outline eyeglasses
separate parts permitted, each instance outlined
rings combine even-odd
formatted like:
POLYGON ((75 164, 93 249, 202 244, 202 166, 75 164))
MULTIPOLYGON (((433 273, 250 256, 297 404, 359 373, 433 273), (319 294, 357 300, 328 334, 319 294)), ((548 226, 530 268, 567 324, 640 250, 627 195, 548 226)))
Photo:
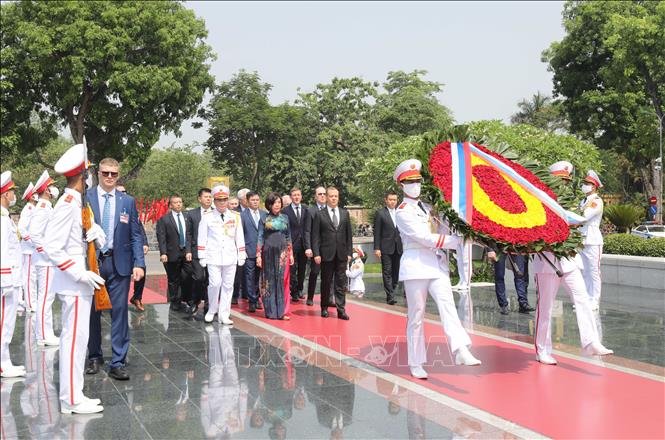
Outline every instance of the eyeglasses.
POLYGON ((100 174, 104 177, 113 177, 115 178, 119 176, 119 172, 107 171, 100 171, 100 174))
POLYGON ((323 192, 320 192, 322 193, 316 193, 317 196, 321 195, 325 195, 327 193, 323 192))

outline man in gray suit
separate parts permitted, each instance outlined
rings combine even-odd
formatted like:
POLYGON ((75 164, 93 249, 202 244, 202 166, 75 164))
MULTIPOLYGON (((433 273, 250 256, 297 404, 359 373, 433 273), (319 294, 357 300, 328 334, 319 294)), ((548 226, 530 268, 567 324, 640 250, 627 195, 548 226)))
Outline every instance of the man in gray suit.
POLYGON ((241 218, 244 235, 245 247, 247 256, 244 273, 245 279, 245 293, 249 302, 248 311, 253 313, 258 309, 262 309, 259 299, 259 294, 258 283, 260 271, 256 266, 256 258, 259 223, 265 221, 267 212, 259 209, 260 198, 256 192, 251 191, 247 193, 248 208, 241 213, 241 218))

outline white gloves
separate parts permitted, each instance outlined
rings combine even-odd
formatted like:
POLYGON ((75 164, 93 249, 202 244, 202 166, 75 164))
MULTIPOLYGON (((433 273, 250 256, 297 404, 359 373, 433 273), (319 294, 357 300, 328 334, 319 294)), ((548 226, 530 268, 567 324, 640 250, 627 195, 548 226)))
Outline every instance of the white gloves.
POLYGON ((94 290, 98 289, 105 284, 105 280, 102 277, 91 271, 85 271, 79 280, 79 282, 85 283, 89 286, 94 290))
POLYGON ((106 235, 102 227, 95 223, 94 223, 91 228, 87 231, 86 236, 86 242, 90 242, 94 240, 99 248, 102 248, 106 243, 106 235))
POLYGON ((200 258, 199 261, 200 266, 202 267, 206 267, 207 265, 207 260, 204 258, 200 258))
POLYGON ((239 266, 243 266, 245 263, 246 259, 244 258, 239 258, 237 264, 239 266))

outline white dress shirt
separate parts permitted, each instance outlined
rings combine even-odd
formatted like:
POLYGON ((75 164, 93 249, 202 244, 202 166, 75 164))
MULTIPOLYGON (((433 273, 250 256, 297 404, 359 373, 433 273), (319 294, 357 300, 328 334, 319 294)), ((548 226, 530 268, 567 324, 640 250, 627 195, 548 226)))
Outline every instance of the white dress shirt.
POLYGON ((392 209, 389 208, 388 210, 394 226, 396 227, 396 219, 395 214, 396 216, 396 211, 394 208, 392 209))
POLYGON ((176 227, 177 230, 179 225, 178 222, 178 215, 180 215, 180 220, 182 225, 182 229, 183 235, 187 236, 186 235, 186 223, 185 218, 182 212, 178 213, 174 211, 171 211, 175 221, 176 227))
MULTIPOLYGON (((109 231, 105 231, 107 236, 106 237, 106 247, 109 249, 113 249, 113 236, 115 224, 115 214, 116 192, 115 188, 108 192, 112 196, 108 199, 110 206, 109 231)), ((98 197, 99 211, 100 217, 99 222, 100 226, 102 225, 104 212, 104 207, 107 199, 103 196, 108 193, 100 186, 98 184, 98 197)))

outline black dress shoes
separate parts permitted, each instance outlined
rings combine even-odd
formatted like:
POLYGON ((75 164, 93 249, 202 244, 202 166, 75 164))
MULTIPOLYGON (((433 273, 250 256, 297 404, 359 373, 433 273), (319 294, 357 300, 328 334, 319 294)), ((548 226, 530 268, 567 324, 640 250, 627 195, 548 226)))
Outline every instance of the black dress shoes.
POLYGON ((251 313, 255 313, 256 311, 256 306, 254 304, 250 303, 248 307, 248 312, 251 313))
POLYGON ((329 314, 328 311, 324 309, 324 310, 321 311, 321 317, 326 318, 330 315, 329 314))
POLYGON ((529 313, 536 310, 532 307, 527 303, 528 304, 520 305, 519 309, 519 313, 529 313))
POLYGON ((232 305, 236 305, 238 304, 238 300, 237 298, 233 298, 231 302, 232 305))
POLYGON ((309 306, 313 306, 314 304, 313 300, 308 299, 306 302, 306 305, 309 306))
POLYGON ((391 298, 387 299, 387 304, 392 305, 398 304, 397 303, 397 302, 394 298, 391 298))
POLYGON ((504 315, 508 315, 509 313, 507 306, 502 306, 504 307, 500 307, 500 314, 504 315))
POLYGON ((306 295, 305 294, 304 292, 300 291, 299 290, 298 296, 300 299, 304 299, 306 295))
POLYGON ((86 374, 97 374, 101 368, 104 362, 100 359, 91 359, 93 360, 89 360, 85 371, 86 374))
POLYGON ((111 378, 118 380, 129 380, 130 378, 129 374, 127 372, 125 367, 117 367, 115 368, 111 368, 108 374, 111 378))
POLYGON ((348 320, 350 319, 348 315, 344 312, 338 312, 337 317, 342 320, 348 320))
POLYGON ((172 302, 170 305, 170 310, 173 311, 178 311, 182 310, 182 305, 178 303, 172 302))
POLYGON ((291 296, 291 302, 293 303, 297 303, 299 302, 299 298, 296 294, 296 296, 291 296))

